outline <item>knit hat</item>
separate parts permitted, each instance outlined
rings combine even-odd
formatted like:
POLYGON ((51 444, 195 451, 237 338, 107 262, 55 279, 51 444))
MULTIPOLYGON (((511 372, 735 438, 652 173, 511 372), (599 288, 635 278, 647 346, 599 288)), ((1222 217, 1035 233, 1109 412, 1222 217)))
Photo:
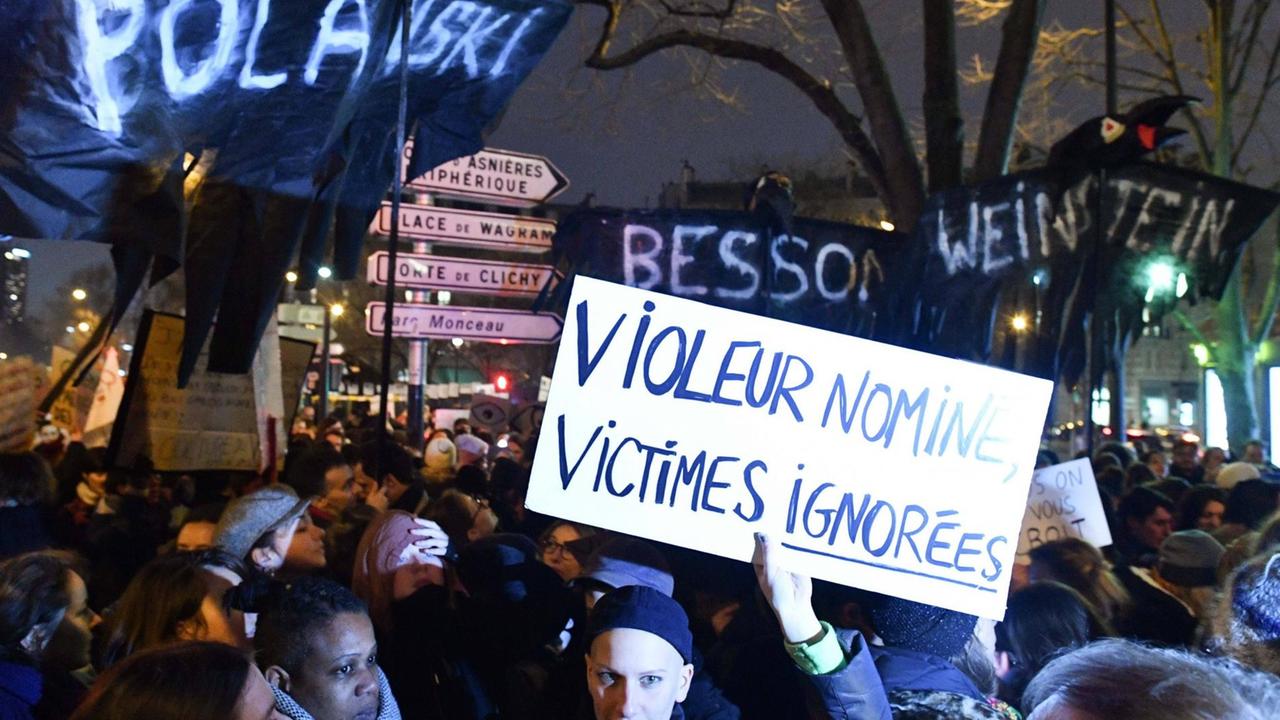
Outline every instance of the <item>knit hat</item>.
POLYGON ((477 459, 486 457, 489 451, 489 445, 485 441, 474 435, 470 434, 457 435, 455 442, 458 452, 458 458, 459 464, 464 465, 469 464, 477 459))
POLYGON ((427 475, 432 478, 443 478, 448 476, 453 470, 456 463, 457 455, 456 447, 453 442, 446 438, 437 438, 429 443, 425 452, 425 464, 427 475))
POLYGON ((887 647, 911 650, 930 654, 945 659, 949 659, 960 656, 975 631, 977 617, 892 596, 879 596, 872 604, 870 610, 873 623, 879 636, 887 647))
POLYGON ((1186 530, 1172 533, 1160 546, 1158 558, 1158 570, 1161 578, 1174 584, 1186 587, 1212 586, 1216 584, 1216 574, 1219 562, 1225 550, 1211 535, 1200 530, 1186 530))
POLYGON ((634 629, 650 633, 664 640, 673 647, 686 663, 692 662, 693 652, 693 640, 687 615, 681 606, 668 596, 650 587, 634 585, 619 588, 603 596, 596 604, 589 617, 586 639, 588 648, 598 636, 613 629, 634 629))
MULTIPOLYGON (((629 586, 647 586, 671 597, 674 587, 674 580, 668 563, 659 551, 647 542, 627 536, 610 537, 586 558, 581 575, 573 582, 594 581, 613 589, 629 586)), ((576 544, 583 540, 567 543, 577 556, 576 544)), ((600 537, 596 535, 586 539, 600 537)))
POLYGON ((307 509, 311 499, 300 499, 292 487, 277 484, 268 486, 230 502, 221 517, 215 531, 214 546, 241 560, 246 559, 255 542, 268 532, 285 525, 300 517, 307 509))
POLYGON ((1251 479, 1259 479, 1261 476, 1256 466, 1245 462, 1232 462, 1224 465, 1220 468, 1215 482, 1220 487, 1227 490, 1232 488, 1241 481, 1251 479))
POLYGON ((399 510, 388 510, 373 520, 366 529, 358 544, 355 556, 351 583, 353 592, 367 604, 375 627, 384 632, 390 630, 395 570, 406 564, 404 558, 405 550, 420 538, 412 533, 420 527, 411 513, 399 510))
POLYGON ((1269 556, 1263 555, 1255 558, 1238 570, 1232 579, 1232 610, 1236 621, 1247 627, 1262 642, 1280 641, 1280 552, 1269 556))

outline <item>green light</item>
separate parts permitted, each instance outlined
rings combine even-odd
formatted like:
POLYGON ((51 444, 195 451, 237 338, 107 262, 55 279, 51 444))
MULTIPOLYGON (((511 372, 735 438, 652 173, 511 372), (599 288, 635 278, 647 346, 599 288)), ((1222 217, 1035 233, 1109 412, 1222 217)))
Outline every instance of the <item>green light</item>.
POLYGON ((1190 347, 1199 366, 1204 367, 1209 365, 1211 357, 1208 349, 1204 344, 1196 343, 1190 347))

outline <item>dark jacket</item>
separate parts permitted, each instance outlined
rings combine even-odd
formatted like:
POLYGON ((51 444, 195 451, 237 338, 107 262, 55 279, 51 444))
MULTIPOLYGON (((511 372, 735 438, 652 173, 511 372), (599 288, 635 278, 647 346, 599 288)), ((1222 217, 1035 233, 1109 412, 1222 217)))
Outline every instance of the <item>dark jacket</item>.
POLYGON ((41 675, 37 669, 29 665, 4 661, 0 661, 0 720, 31 720, 35 717, 33 711, 41 696, 43 687, 41 675))
POLYGON ((968 677, 947 661, 935 656, 915 651, 866 645, 860 633, 850 630, 839 630, 838 637, 845 652, 846 665, 838 671, 824 675, 805 675, 816 694, 817 705, 831 720, 896 720, 922 718, 1003 718, 1001 711, 990 706, 986 697, 968 677))
POLYGON ((50 522, 49 512, 42 504, 0 507, 0 560, 28 552, 49 548, 52 544, 49 528, 50 522))
POLYGON ((1188 647, 1193 642, 1198 622, 1185 605, 1173 596, 1143 579, 1131 567, 1118 567, 1115 574, 1129 594, 1132 601, 1128 611, 1117 622, 1117 629, 1121 636, 1169 647, 1188 647))
POLYGON ((855 631, 840 631, 838 636, 845 652, 846 662, 842 668, 834 672, 822 675, 804 675, 815 692, 817 704, 831 720, 888 720, 892 717, 884 689, 871 653, 864 642, 861 634, 855 631))
POLYGON ((32 665, 0 660, 0 720, 64 720, 71 715, 86 693, 86 686, 72 675, 68 674, 47 677, 32 665))

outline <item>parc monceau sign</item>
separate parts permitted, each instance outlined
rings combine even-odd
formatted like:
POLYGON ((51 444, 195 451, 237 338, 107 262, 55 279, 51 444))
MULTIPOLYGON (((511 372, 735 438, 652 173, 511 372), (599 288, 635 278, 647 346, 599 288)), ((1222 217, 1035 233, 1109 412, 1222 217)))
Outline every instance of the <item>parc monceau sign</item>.
POLYGON ((340 278, 352 278, 361 270, 363 236, 396 172, 395 134, 402 60, 408 71, 406 111, 414 148, 409 171, 415 175, 482 148, 481 135, 562 29, 572 8, 560 0, 412 0, 407 52, 402 58, 402 0, 320 0, 302 5, 271 0, 12 0, 0 15, 0 233, 23 237, 94 240, 112 244, 119 285, 117 304, 124 306, 139 287, 153 257, 160 276, 186 262, 202 269, 187 276, 188 321, 182 376, 188 375, 206 336, 213 331, 209 367, 234 373, 247 370, 286 270, 298 259, 304 286, 327 256, 327 236, 334 235, 333 264, 340 278), (203 183, 185 182, 193 168, 203 183))

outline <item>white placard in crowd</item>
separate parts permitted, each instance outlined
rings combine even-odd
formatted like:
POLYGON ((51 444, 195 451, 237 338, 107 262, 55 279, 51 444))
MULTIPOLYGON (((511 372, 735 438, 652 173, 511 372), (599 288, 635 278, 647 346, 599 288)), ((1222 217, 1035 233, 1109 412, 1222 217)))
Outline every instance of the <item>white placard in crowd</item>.
POLYGON ((1113 542, 1090 462, 1087 457, 1037 470, 1033 474, 1017 549, 1017 563, 1030 564, 1029 551, 1042 544, 1065 538, 1080 538, 1097 547, 1105 547, 1113 542))
POLYGON ((991 618, 1002 618, 1031 474, 1052 389, 1048 381, 579 276, 575 280, 527 500, 535 511, 744 561, 752 557, 754 532, 765 532, 788 549, 790 568, 816 577, 991 618))

